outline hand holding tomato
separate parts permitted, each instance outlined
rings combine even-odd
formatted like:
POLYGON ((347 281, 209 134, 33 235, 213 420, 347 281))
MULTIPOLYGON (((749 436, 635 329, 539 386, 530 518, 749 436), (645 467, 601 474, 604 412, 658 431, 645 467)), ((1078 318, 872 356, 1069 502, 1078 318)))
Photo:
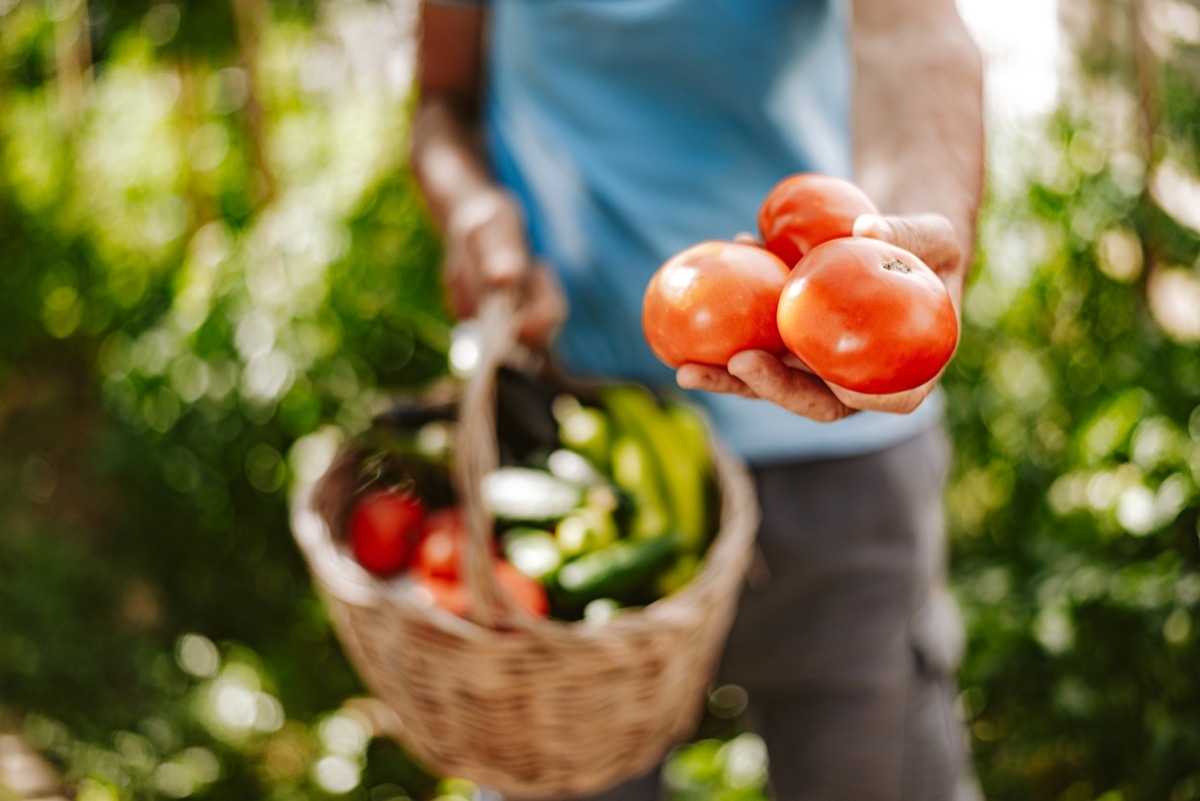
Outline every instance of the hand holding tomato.
MULTIPOLYGON (((764 399, 800 415, 827 422, 842 418, 861 410, 907 413, 915 409, 936 385, 941 372, 922 384, 902 392, 871 394, 825 383, 797 360, 758 350, 746 350, 731 357, 725 369, 696 364, 684 364, 677 372, 677 382, 683 387, 764 399)), ((922 215, 907 217, 885 217, 865 215, 855 220, 853 235, 891 243, 914 253, 936 273, 948 290, 957 315, 963 283, 961 246, 953 228, 947 219, 939 215, 922 215)))

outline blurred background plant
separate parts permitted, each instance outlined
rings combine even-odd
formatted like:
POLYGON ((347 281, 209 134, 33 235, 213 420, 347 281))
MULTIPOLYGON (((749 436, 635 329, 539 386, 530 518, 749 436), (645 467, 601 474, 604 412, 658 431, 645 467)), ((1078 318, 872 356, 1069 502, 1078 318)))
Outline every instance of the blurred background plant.
MULTIPOLYGON (((364 692, 341 653, 287 529, 287 487, 346 433, 360 429, 388 399, 443 374, 449 325, 436 276, 440 251, 404 167, 413 6, 361 0, 0 0, 0 732, 16 733, 54 766, 76 798, 467 798, 469 786, 429 775, 384 735, 356 699, 364 692)), ((991 183, 962 349, 946 382, 958 455, 949 497, 955 584, 971 635, 960 697, 988 798, 1122 801, 1200 798, 1200 649, 1195 628, 1200 594, 1200 128, 1200 13, 1195 0, 1060 0, 1065 62, 1044 114, 993 122, 991 183)), ((674 757, 667 775, 676 799, 763 799, 762 743, 739 730, 740 695, 724 687, 697 742, 674 757)))

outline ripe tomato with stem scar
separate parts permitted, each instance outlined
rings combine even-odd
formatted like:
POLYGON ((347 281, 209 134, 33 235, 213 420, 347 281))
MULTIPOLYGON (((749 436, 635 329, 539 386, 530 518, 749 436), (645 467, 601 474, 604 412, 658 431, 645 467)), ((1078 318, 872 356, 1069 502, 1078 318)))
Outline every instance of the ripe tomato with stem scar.
POLYGON ((796 265, 780 296, 777 319, 780 335, 790 351, 825 382, 859 393, 877 395, 901 392, 919 387, 936 377, 949 361, 957 345, 959 330, 957 311, 943 282, 921 259, 906 250, 878 240, 856 237, 831 240, 814 248, 796 265))

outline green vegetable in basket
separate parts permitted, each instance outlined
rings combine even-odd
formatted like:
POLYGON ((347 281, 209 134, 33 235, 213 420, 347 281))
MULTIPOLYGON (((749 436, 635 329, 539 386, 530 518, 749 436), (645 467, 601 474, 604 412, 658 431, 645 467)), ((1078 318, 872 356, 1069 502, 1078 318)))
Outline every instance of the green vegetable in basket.
POLYGON ((709 472, 707 458, 697 458, 698 447, 693 426, 682 427, 659 404, 649 391, 637 385, 616 385, 606 389, 603 395, 604 402, 622 435, 640 440, 646 447, 664 499, 664 505, 669 516, 669 527, 680 533, 682 548, 697 551, 701 549, 708 530, 706 489, 709 472))
POLYGON ((491 514, 499 521, 542 523, 557 521, 582 503, 585 489, 574 483, 563 480, 544 470, 526 467, 504 466, 493 471, 484 478, 481 490, 484 503, 491 514))
POLYGON ((696 466, 705 474, 712 474, 712 456, 709 444, 709 436, 705 421, 695 409, 674 399, 669 399, 664 404, 664 410, 678 438, 678 442, 696 466))
POLYGON ((566 481, 589 486, 606 483, 606 479, 589 459, 572 450, 561 448, 550 453, 546 460, 546 467, 553 475, 566 481))
POLYGON ((598 469, 607 471, 611 442, 611 433, 609 420, 603 411, 589 406, 585 406, 572 396, 564 395, 555 400, 552 411, 558 425, 559 440, 567 448, 585 457, 598 469))
POLYGON ((563 555, 553 535, 547 530, 525 527, 516 527, 506 532, 502 538, 501 545, 505 558, 522 573, 543 582, 552 577, 562 564, 563 555))
POLYGON ((589 506, 582 506, 560 519, 555 528, 554 538, 560 551, 568 558, 612 544, 618 537, 617 527, 609 511, 589 506))
POLYGON ((642 600, 651 595, 653 580, 677 552, 678 539, 672 533, 652 539, 639 541, 623 539, 603 548, 588 553, 564 564, 558 571, 556 581, 564 600, 571 606, 582 606, 598 598, 642 600))
POLYGON ((682 553, 674 563, 658 576, 655 582, 655 592, 660 597, 664 597, 682 588, 694 579, 700 570, 701 560, 696 553, 682 553))
POLYGON ((632 510, 631 535, 637 539, 653 539, 663 536, 671 530, 672 521, 663 492, 653 456, 645 442, 633 436, 621 435, 614 443, 612 454, 612 465, 614 482, 633 499, 632 510))
POLYGON ((621 605, 616 600, 609 598, 598 598, 587 603, 582 612, 583 619, 591 623, 600 624, 606 623, 615 617, 621 610, 621 605))

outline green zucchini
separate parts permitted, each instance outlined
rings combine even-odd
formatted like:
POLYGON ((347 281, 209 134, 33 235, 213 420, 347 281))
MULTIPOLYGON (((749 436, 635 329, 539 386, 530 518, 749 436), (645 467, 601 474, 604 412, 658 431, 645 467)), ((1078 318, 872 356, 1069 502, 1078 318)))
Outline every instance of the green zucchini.
POLYGON ((564 604, 576 608, 581 608, 591 601, 600 598, 610 598, 629 603, 638 603, 653 599, 655 594, 654 581, 656 575, 666 567, 677 552, 678 542, 674 533, 647 540, 619 540, 605 547, 587 553, 562 565, 556 576, 556 584, 564 604))

